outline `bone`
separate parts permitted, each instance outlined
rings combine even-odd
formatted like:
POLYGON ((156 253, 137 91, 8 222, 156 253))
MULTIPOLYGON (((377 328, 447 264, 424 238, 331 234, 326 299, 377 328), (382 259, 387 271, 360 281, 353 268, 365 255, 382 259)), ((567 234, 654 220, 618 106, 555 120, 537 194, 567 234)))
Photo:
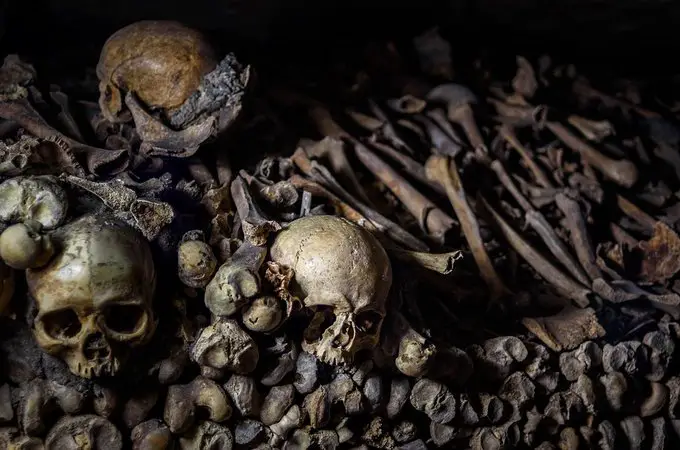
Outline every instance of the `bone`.
POLYGON ((65 416, 58 421, 50 431, 45 439, 45 448, 49 449, 74 448, 108 449, 115 450, 121 450, 123 446, 122 436, 112 423, 101 417, 87 414, 89 415, 71 416, 65 416))
POLYGON ((547 258, 542 255, 517 233, 501 216, 489 203, 483 200, 484 205, 491 214, 498 226, 500 230, 514 250, 543 277, 565 295, 581 307, 586 307, 590 302, 589 297, 591 290, 581 284, 552 264, 547 258))
POLYGON ((179 445, 180 449, 196 449, 213 448, 222 450, 232 450, 234 443, 234 438, 232 433, 228 426, 206 420, 204 421, 199 421, 196 425, 192 427, 179 438, 179 445))
POLYGON ((232 414, 232 408, 229 399, 223 389, 215 382, 203 377, 198 377, 189 384, 169 386, 164 409, 164 420, 172 433, 182 433, 189 430, 194 423, 199 407, 207 410, 211 421, 220 422, 229 419, 232 414))
POLYGON ((71 175, 67 175, 63 178, 69 183, 95 195, 108 207, 114 210, 121 211, 127 211, 137 197, 135 191, 125 186, 122 180, 116 179, 104 182, 97 182, 71 175))
POLYGON ((351 193, 356 196, 364 203, 370 206, 373 206, 356 176, 354 170, 350 164, 344 149, 345 141, 351 139, 350 135, 337 124, 333 119, 330 112, 324 107, 318 104, 316 104, 308 109, 308 115, 315 125, 319 133, 325 137, 319 144, 306 150, 311 157, 328 159, 330 166, 344 186, 348 186, 351 193))
POLYGON ((579 308, 568 306, 554 316, 531 318, 527 317, 522 320, 522 324, 534 334, 547 346, 555 351, 570 350, 575 348, 585 341, 603 337, 606 333, 603 327, 599 324, 595 311, 591 308, 579 308))
POLYGON ((234 432, 234 437, 236 445, 247 445, 251 448, 263 437, 265 430, 262 423, 251 419, 247 419, 238 422, 235 427, 234 432))
POLYGON ((525 220, 534 231, 539 235, 550 251, 555 257, 569 272, 576 280, 586 286, 590 286, 590 280, 579 264, 571 255, 566 247, 542 214, 531 205, 527 199, 523 197, 505 169, 502 163, 498 160, 494 160, 490 166, 506 189, 510 193, 525 212, 525 220))
POLYGON ((217 269, 217 260, 210 246, 203 241, 190 239, 183 242, 177 247, 178 272, 178 276, 181 282, 187 286, 193 288, 202 288, 206 287, 213 277, 217 269))
POLYGON ((498 299, 509 291, 500 278, 496 271, 484 246, 481 235, 478 222, 469 204, 461 181, 458 174, 458 169, 453 159, 434 155, 427 160, 426 169, 429 177, 442 185, 446 190, 450 201, 459 220, 464 234, 479 268, 482 277, 489 287, 493 301, 498 299))
POLYGON ((174 439, 168 427, 161 421, 157 419, 151 419, 151 420, 141 423, 134 428, 131 433, 131 438, 133 446, 133 450, 171 450, 175 444, 174 439))
POLYGON ((319 429, 325 427, 329 422, 331 418, 331 399, 328 387, 322 385, 306 396, 303 402, 302 407, 308 417, 310 425, 313 429, 319 429))
POLYGON ((382 143, 371 137, 369 141, 370 146, 400 166, 401 172, 408 174, 411 177, 430 188, 442 196, 446 195, 445 190, 437 183, 433 182, 427 178, 426 172, 424 166, 409 156, 402 153, 389 146, 382 143))
POLYGON ((143 142, 144 150, 147 155, 154 156, 187 158, 194 155, 201 144, 210 137, 216 125, 216 119, 210 116, 179 130, 172 129, 146 111, 134 93, 128 92, 125 97, 125 103, 132 115, 138 133, 143 142))
POLYGON ((259 358, 259 350, 252 338, 240 328, 236 321, 228 319, 218 319, 210 325, 202 329, 190 350, 191 359, 201 366, 202 373, 206 376, 213 379, 221 379, 227 371, 243 374, 252 372, 257 365, 259 358))
POLYGON ((292 406, 295 398, 295 387, 291 384, 280 386, 273 386, 265 397, 262 404, 260 414, 260 418, 263 423, 268 426, 272 425, 280 420, 288 409, 292 406))
POLYGON ((175 218, 175 212, 171 205, 165 202, 143 199, 135 199, 130 206, 129 212, 132 219, 131 224, 141 232, 147 240, 152 241, 156 239, 164 228, 172 223, 175 218))
POLYGON ((270 296, 263 296, 257 298, 242 311, 242 321, 245 327, 252 331, 266 333, 273 331, 280 325, 283 319, 283 308, 280 301, 276 297, 270 296))
POLYGON ((60 410, 67 414, 73 415, 83 410, 86 402, 86 396, 74 389, 54 382, 36 378, 24 387, 17 415, 20 428, 27 436, 41 436, 47 431, 49 424, 45 423, 50 413, 60 410))
POLYGON ((436 103, 442 103, 446 105, 448 118, 462 127, 473 149, 486 148, 485 144, 475 120, 471 105, 477 103, 477 99, 473 92, 468 88, 459 84, 450 83, 438 86, 432 89, 427 95, 427 100, 436 103))
POLYGON ((281 225, 277 222, 269 219, 265 215, 254 201, 243 177, 237 176, 231 184, 231 195, 237 209, 245 237, 252 245, 261 246, 266 244, 269 234, 281 230, 281 225))
POLYGON ((17 177, 6 180, 0 183, 0 221, 7 223, 18 223, 33 220, 39 223, 46 230, 51 230, 63 224, 68 212, 68 202, 66 193, 56 177, 47 175, 32 177, 17 177))
POLYGON ((207 285, 204 299, 207 307, 215 316, 231 316, 238 312, 244 305, 248 303, 248 299, 255 297, 260 291, 261 281, 258 272, 265 259, 267 251, 265 247, 255 246, 245 241, 231 257, 221 265, 212 279, 207 285))
POLYGON ((511 127, 506 124, 502 124, 498 129, 499 134, 509 145, 513 149, 518 153, 531 173, 535 181, 541 186, 547 188, 553 187, 553 184, 543 170, 531 156, 529 150, 524 147, 519 140, 511 127))
POLYGON ((407 181, 376 155, 363 145, 356 143, 354 149, 357 158, 396 196, 416 219, 422 230, 436 242, 442 245, 447 234, 452 228, 455 222, 432 202, 419 192, 407 181))
POLYGON ((595 254, 587 228, 584 217, 578 202, 564 193, 558 193, 555 198, 555 202, 558 207, 564 216, 567 230, 568 229, 574 250, 581 265, 591 279, 594 280, 603 278, 603 274, 597 266, 595 260, 595 254))
POLYGON ((411 404, 415 409, 424 413, 434 422, 444 424, 451 422, 456 417, 456 402, 455 398, 444 385, 432 380, 426 378, 422 378, 414 385, 410 395, 410 400, 411 404))
POLYGON ((445 111, 440 108, 432 108, 426 112, 426 116, 443 131, 450 140, 452 145, 456 145, 461 148, 463 144, 463 140, 453 127, 451 123, 448 119, 445 111))
MULTIPOLYGON (((365 227, 371 231, 379 231, 379 228, 377 227, 365 217, 357 210, 332 193, 319 183, 297 175, 293 175, 289 180, 291 184, 299 189, 303 189, 311 197, 312 195, 326 199, 336 211, 337 214, 344 217, 352 222, 365 227)), ((302 214, 299 216, 303 217, 308 214, 302 214)))
POLYGON ((255 418, 259 417, 262 403, 262 399, 257 387, 254 379, 245 375, 233 374, 224 385, 224 389, 230 398, 241 417, 248 417, 255 418))
POLYGON ((26 99, 7 102, 0 102, 0 118, 14 121, 37 138, 55 143, 61 151, 57 153, 57 163, 61 169, 73 175, 84 177, 87 172, 74 156, 79 153, 87 153, 88 170, 95 173, 99 167, 114 162, 119 159, 125 159, 123 163, 114 168, 114 172, 121 172, 127 165, 127 150, 111 150, 93 147, 76 141, 63 134, 48 124, 26 99))
POLYGON ((304 423, 304 417, 299 405, 293 405, 278 422, 270 426, 270 429, 275 436, 272 436, 272 440, 271 444, 274 445, 281 440, 285 440, 289 433, 300 426, 304 423))
POLYGON ((606 156, 576 136, 563 125, 555 122, 547 122, 546 127, 552 132, 567 146, 573 150, 578 152, 590 165, 597 169, 613 181, 626 188, 632 187, 637 181, 639 176, 637 167, 630 160, 616 160, 606 156))
POLYGON ((432 120, 428 116, 415 116, 415 120, 421 124, 424 128, 429 141, 437 153, 445 156, 454 157, 458 156, 462 150, 462 144, 457 140, 453 139, 446 133, 432 120))
POLYGON ((386 100, 386 105, 395 112, 403 114, 417 114, 422 112, 428 104, 425 101, 410 94, 406 94, 397 98, 391 98, 386 100))
POLYGON ((263 375, 259 381, 265 386, 273 386, 278 384, 290 373, 295 369, 296 364, 299 354, 298 345, 285 337, 285 335, 275 337, 272 345, 268 347, 266 345, 263 357, 263 375))
POLYGON ((137 393, 128 400, 123 407, 122 414, 121 414, 123 422, 128 429, 132 429, 144 421, 148 416, 150 412, 157 402, 159 397, 159 392, 155 389, 150 389, 137 393))
POLYGON ((13 224, 0 233, 0 258, 8 266, 18 270, 33 269, 37 269, 46 265, 52 258, 55 252, 55 248, 49 235, 41 233, 42 226, 37 221, 30 221, 26 223, 13 224))
POLYGON ((371 208, 354 197, 338 184, 327 169, 308 159, 302 150, 297 150, 291 158, 291 159, 300 170, 307 176, 331 191, 344 202, 361 213, 365 217, 378 229, 396 242, 409 249, 420 251, 428 251, 427 245, 403 229, 397 224, 371 208))
MULTIPOLYGON (((377 131, 379 135, 393 147, 406 153, 413 155, 415 152, 401 137, 387 115, 373 99, 369 99, 368 104, 370 111, 383 123, 377 131)), ((414 99, 415 101, 411 103, 416 104, 418 99, 414 99)))
POLYGON ((387 341, 383 342, 383 346, 389 349, 389 354, 395 355, 395 364, 398 370, 405 375, 413 377, 418 377, 425 376, 434 364, 437 351, 436 347, 423 336, 412 328, 412 327, 403 315, 397 311, 390 311, 383 326, 390 337, 393 341, 387 341))

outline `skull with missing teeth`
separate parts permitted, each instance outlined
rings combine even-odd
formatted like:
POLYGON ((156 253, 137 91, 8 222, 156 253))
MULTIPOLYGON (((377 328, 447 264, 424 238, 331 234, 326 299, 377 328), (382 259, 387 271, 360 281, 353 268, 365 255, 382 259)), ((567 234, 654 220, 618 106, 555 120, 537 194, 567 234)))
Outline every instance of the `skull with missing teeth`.
POLYGON ((272 261, 294 269, 293 293, 302 297, 305 306, 314 310, 314 316, 305 333, 303 349, 329 364, 349 364, 359 351, 375 348, 379 340, 380 331, 385 314, 385 306, 392 280, 392 270, 387 254, 376 238, 368 231, 342 218, 331 216, 309 216, 294 221, 284 230, 278 234, 271 249, 272 261))
POLYGON ((90 215, 81 218, 58 229, 51 235, 59 253, 44 268, 27 271, 26 276, 29 290, 36 303, 37 313, 33 325, 33 334, 39 346, 47 352, 63 359, 74 374, 87 378, 115 375, 124 363, 131 349, 146 342, 155 330, 152 302, 155 286, 155 271, 150 249, 146 240, 134 229, 112 217, 90 215))

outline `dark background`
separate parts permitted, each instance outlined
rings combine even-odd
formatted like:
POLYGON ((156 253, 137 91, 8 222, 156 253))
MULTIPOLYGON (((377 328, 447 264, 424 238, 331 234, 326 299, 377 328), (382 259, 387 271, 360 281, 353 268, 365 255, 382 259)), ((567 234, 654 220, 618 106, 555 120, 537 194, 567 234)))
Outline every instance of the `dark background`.
POLYGON ((512 53, 548 52, 578 63, 589 63, 627 73, 659 74, 676 70, 679 46, 680 2, 671 0, 457 0, 441 1, 427 0, 397 1, 375 0, 340 1, 278 0, 22 0, 0 0, 4 32, 0 46, 3 53, 14 52, 48 60, 58 67, 92 66, 106 37, 118 28, 140 19, 178 19, 212 34, 223 46, 248 52, 254 58, 279 58, 282 62, 299 57, 323 59, 333 47, 349 50, 357 43, 372 37, 386 36, 407 38, 435 23, 439 24, 452 39, 454 55, 473 54, 480 45, 512 53))

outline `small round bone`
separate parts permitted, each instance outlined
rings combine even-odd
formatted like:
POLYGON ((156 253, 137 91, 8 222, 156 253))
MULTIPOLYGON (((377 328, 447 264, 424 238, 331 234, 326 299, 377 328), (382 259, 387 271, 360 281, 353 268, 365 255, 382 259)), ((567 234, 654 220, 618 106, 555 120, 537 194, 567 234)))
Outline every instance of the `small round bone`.
POLYGON ((68 449, 69 450, 118 450, 122 449, 122 436, 112 423, 101 417, 94 415, 82 415, 80 416, 66 416, 59 420, 50 431, 45 440, 45 446, 46 450, 68 449))
POLYGON ((198 408, 204 408, 208 411, 210 420, 220 422, 229 419, 232 413, 232 408, 226 394, 220 386, 213 381, 203 377, 198 377, 190 383, 185 385, 175 385, 169 387, 165 405, 164 418, 170 429, 174 433, 180 433, 189 429, 195 420, 198 408))
POLYGON ((251 373, 257 365, 259 358, 258 346, 250 336, 240 328, 236 322, 230 319, 219 319, 201 331, 190 351, 191 359, 200 365, 205 376, 216 379, 221 378, 227 370, 240 374, 251 373))
POLYGON ((31 177, 15 177, 0 183, 0 221, 8 223, 16 223, 34 220, 39 223, 47 230, 56 228, 64 222, 68 211, 68 203, 66 193, 55 177, 46 175, 31 177))
POLYGON ((236 313, 247 303, 248 299, 258 294, 260 290, 260 279, 258 272, 263 262, 267 252, 267 248, 254 246, 246 242, 218 269, 214 277, 207 285, 204 299, 207 307, 215 316, 230 316, 236 313))
POLYGON ((249 306, 244 309, 242 318, 244 326, 250 330, 253 331, 266 333, 276 329, 281 322, 283 317, 283 308, 279 301, 274 296, 265 296, 256 298, 249 306))
POLYGON ((414 385, 410 395, 410 402, 415 409, 424 413, 434 422, 445 424, 452 421, 456 414, 456 400, 447 387, 442 384, 435 381, 423 378, 414 385))
POLYGON ((292 405, 295 398, 295 387, 291 384, 280 386, 273 386, 264 399, 260 413, 260 418, 263 423, 268 426, 278 422, 292 405))
POLYGON ((74 414, 81 411, 85 407, 86 397, 75 389, 61 385, 55 382, 36 378, 24 387, 18 413, 19 424, 24 433, 30 436, 40 436, 46 429, 44 418, 56 409, 68 414, 74 414))
POLYGON ((174 439, 168 427, 161 421, 157 419, 151 419, 151 420, 141 423, 134 428, 131 433, 131 439, 133 443, 133 450, 172 450, 174 446, 174 439))
POLYGON ((40 223, 33 221, 25 223, 14 224, 5 229, 0 236, 0 258, 9 266, 15 269, 21 270, 38 268, 46 265, 54 254, 55 249, 49 236, 40 234, 40 223))
POLYGON ((255 418, 259 417, 261 408, 262 400, 261 396, 258 390, 254 379, 243 375, 233 374, 223 386, 225 391, 242 417, 251 417, 255 418))
POLYGON ((227 426, 208 421, 199 422, 181 437, 179 439, 179 445, 181 450, 213 449, 225 450, 232 450, 234 443, 234 438, 232 432, 227 426))
POLYGON ((194 288, 204 288, 210 281, 217 268, 217 260, 210 246, 204 242, 196 240, 182 242, 178 248, 178 274, 180 279, 186 286, 194 288))

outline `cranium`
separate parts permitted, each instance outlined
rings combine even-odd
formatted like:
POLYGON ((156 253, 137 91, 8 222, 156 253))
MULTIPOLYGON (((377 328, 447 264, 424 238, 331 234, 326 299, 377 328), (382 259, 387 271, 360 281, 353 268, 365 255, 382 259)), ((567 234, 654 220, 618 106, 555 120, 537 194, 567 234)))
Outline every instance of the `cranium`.
POLYGON ((311 323, 305 332, 303 349, 330 364, 350 363, 358 351, 375 347, 379 339, 380 331, 385 314, 385 304, 392 280, 391 264, 385 251, 376 238, 366 230, 342 218, 331 216, 309 216, 294 221, 284 230, 278 234, 271 249, 271 259, 277 263, 292 268, 294 272, 294 285, 291 289, 297 290, 306 307, 313 309, 315 313, 311 323))
POLYGON ((178 108, 199 86, 202 77, 218 64, 213 50, 203 35, 197 31, 173 21, 139 21, 122 28, 112 35, 104 45, 97 68, 97 75, 100 81, 100 105, 103 115, 112 122, 121 120, 120 113, 124 109, 122 92, 132 92, 148 107, 168 111, 178 108))
POLYGON ((131 348, 146 342, 155 330, 152 300, 155 288, 155 268, 147 241, 135 230, 117 219, 102 215, 87 215, 58 229, 51 235, 58 252, 46 267, 28 270, 26 274, 29 292, 36 301, 37 312, 33 325, 33 333, 39 346, 47 352, 64 360, 73 373, 86 378, 116 374, 128 356, 131 348))

